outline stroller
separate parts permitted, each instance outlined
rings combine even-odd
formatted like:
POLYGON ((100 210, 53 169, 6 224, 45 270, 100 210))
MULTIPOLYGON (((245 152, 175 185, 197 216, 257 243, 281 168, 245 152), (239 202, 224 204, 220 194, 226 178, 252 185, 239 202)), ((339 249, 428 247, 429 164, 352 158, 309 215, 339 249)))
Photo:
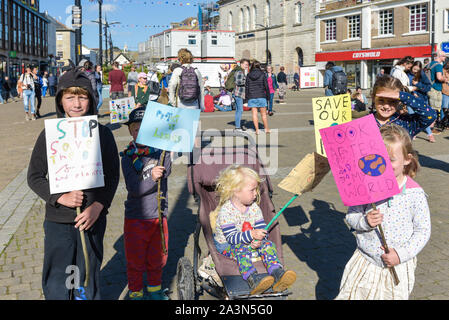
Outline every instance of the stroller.
MULTIPOLYGON (((262 179, 260 205, 266 224, 275 216, 275 209, 271 200, 273 189, 269 178, 265 173, 264 167, 258 156, 257 146, 252 137, 244 133, 215 131, 217 132, 203 132, 202 139, 215 137, 242 137, 241 141, 249 143, 241 147, 237 147, 233 144, 232 148, 206 146, 195 153, 202 163, 193 160, 195 151, 191 157, 191 163, 187 169, 188 188, 198 204, 198 218, 194 238, 193 267, 188 257, 183 257, 178 261, 177 270, 178 299, 183 300, 193 300, 204 290, 218 299, 253 299, 258 298, 285 299, 287 295, 292 294, 287 290, 280 292, 274 292, 270 289, 261 295, 250 295, 250 290, 248 284, 240 275, 236 261, 226 257, 218 252, 215 247, 209 218, 209 214, 216 208, 218 201, 215 191, 214 181, 222 170, 233 164, 243 164, 257 171, 262 179), (204 277, 198 273, 198 263, 201 256, 201 251, 199 240, 201 229, 203 231, 208 251, 213 261, 217 277, 204 277), (206 159, 207 155, 213 158, 215 162, 212 165, 210 159, 206 159)), ((276 245, 278 258, 284 263, 281 243, 280 224, 276 223, 270 229, 268 239, 276 245)), ((259 274, 268 274, 261 261, 256 261, 254 264, 259 274)))

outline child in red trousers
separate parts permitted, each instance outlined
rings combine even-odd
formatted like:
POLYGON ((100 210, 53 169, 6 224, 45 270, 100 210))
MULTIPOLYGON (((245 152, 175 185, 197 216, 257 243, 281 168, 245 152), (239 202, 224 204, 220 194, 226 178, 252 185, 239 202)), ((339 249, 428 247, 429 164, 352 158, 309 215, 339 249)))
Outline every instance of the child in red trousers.
POLYGON ((128 194, 125 206, 124 238, 128 280, 129 298, 133 300, 141 300, 145 298, 152 300, 168 300, 168 296, 162 289, 162 271, 167 261, 167 253, 163 252, 158 209, 157 191, 159 179, 161 183, 161 201, 162 221, 166 252, 168 251, 168 229, 166 216, 168 211, 167 198, 167 178, 171 171, 171 161, 169 152, 164 158, 164 162, 160 164, 162 151, 157 149, 137 144, 136 140, 145 111, 145 107, 139 107, 131 112, 127 124, 133 139, 121 156, 122 169, 128 194), (146 289, 147 295, 144 294, 143 281, 143 273, 147 271, 147 285, 146 289))

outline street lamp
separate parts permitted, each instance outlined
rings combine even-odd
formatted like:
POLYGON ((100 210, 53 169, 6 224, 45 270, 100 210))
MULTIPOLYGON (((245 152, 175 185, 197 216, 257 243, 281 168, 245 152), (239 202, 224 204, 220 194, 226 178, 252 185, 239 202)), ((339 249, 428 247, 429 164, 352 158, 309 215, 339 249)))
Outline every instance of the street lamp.
MULTIPOLYGON (((118 21, 108 23, 106 16, 105 19, 92 21, 90 22, 99 23, 100 27, 100 30, 102 25, 104 26, 105 48, 106 54, 105 52, 106 59, 105 57, 106 64, 108 64, 108 42, 112 41, 113 40, 108 40, 108 28, 112 25, 116 24, 120 24, 120 22, 116 22, 118 21)), ((100 44, 100 57, 102 57, 102 49, 100 44)), ((113 48, 111 46, 110 51, 111 52, 113 48)), ((112 55, 110 54, 109 54, 110 57, 112 55)), ((112 62, 112 57, 111 60, 110 62, 112 62)))
POLYGON ((267 26, 260 24, 256 24, 256 26, 261 26, 259 27, 265 28, 266 34, 266 64, 268 67, 269 62, 269 58, 268 41, 268 26, 267 26))
POLYGON ((102 40, 102 6, 103 0, 90 0, 90 2, 93 2, 97 1, 99 5, 99 17, 98 21, 91 21, 99 24, 99 55, 98 64, 102 66, 103 64, 103 59, 102 40))

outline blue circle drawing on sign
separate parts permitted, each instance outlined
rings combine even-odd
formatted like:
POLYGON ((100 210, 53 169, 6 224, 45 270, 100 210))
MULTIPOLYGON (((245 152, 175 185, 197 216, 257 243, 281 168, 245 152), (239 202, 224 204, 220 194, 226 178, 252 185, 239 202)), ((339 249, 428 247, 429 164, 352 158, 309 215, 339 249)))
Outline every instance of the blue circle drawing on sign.
POLYGON ((449 53, 449 42, 443 42, 442 44, 441 42, 441 47, 442 51, 447 52, 445 53, 449 53))

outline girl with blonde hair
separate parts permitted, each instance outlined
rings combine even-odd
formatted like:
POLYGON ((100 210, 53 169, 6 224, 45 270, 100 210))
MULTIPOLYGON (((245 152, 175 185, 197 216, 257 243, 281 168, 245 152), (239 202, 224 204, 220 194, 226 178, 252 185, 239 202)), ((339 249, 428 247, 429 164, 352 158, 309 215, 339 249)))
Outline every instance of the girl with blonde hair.
POLYGON ((275 292, 282 292, 296 281, 296 273, 290 270, 284 271, 283 267, 277 256, 275 245, 267 239, 266 225, 260 208, 258 204, 260 200, 260 184, 262 180, 254 170, 240 165, 232 165, 223 171, 217 179, 216 190, 219 197, 218 207, 210 214, 212 231, 214 236, 214 242, 218 252, 237 261, 239 270, 244 280, 248 282, 252 295, 260 294, 272 287, 275 292), (265 276, 258 275, 252 259, 260 257, 269 274, 265 276))
POLYGON ((413 179, 419 169, 419 165, 416 153, 413 149, 411 139, 407 131, 403 128, 394 124, 387 124, 380 129, 383 139, 388 151, 395 176, 401 192, 393 197, 376 203, 376 210, 371 210, 371 205, 365 205, 349 207, 346 222, 356 231, 357 247, 356 251, 347 264, 344 271, 340 287, 340 292, 336 299, 341 300, 407 300, 414 286, 414 274, 417 262, 416 256, 424 248, 430 237, 431 229, 430 214, 425 192, 413 179), (382 246, 379 234, 376 227, 381 224, 384 230, 386 242, 389 246, 388 251, 382 246), (390 271, 390 267, 394 267, 399 279, 399 284, 395 285, 390 271))

